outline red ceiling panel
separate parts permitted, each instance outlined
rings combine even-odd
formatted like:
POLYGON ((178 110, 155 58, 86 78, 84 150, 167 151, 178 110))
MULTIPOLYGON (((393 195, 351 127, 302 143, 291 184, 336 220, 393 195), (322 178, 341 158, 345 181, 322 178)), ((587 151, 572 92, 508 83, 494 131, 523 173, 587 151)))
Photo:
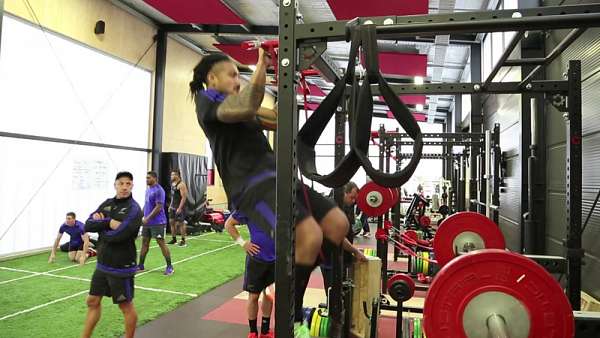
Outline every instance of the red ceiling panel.
POLYGON ((247 23, 219 0, 143 0, 149 5, 179 23, 215 24, 244 24, 247 23))
POLYGON ((428 0, 372 0, 368 1, 358 0, 327 0, 332 11, 338 20, 349 20, 358 17, 381 16, 390 16, 395 15, 400 16, 405 15, 428 14, 428 0))
MULTIPOLYGON (((422 113, 413 113, 413 115, 415 118, 417 122, 427 122, 427 115, 422 113)), ((393 119, 394 119, 394 117, 391 111, 387 111, 387 114, 388 118, 393 119)))
POLYGON ((246 65, 256 65, 258 58, 258 50, 252 50, 248 51, 241 48, 240 44, 214 44, 214 46, 230 56, 241 64, 246 65))
MULTIPOLYGON (((420 104, 425 105, 426 101, 426 96, 424 95, 401 95, 400 98, 405 104, 410 105, 415 105, 420 104)), ((381 96, 379 96, 379 100, 384 103, 384 98, 381 96)))
MULTIPOLYGON (((419 76, 426 77, 427 71, 427 55, 425 54, 404 53, 394 52, 379 52, 379 66, 382 74, 390 75, 413 76, 419 76)), ((364 66, 364 61, 361 54, 361 59, 364 66)))

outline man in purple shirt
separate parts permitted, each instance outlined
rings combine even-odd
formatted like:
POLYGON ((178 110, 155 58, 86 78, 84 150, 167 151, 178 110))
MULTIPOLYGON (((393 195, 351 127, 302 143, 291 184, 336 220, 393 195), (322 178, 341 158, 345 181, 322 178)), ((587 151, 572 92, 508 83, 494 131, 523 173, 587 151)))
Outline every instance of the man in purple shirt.
POLYGON ((48 262, 51 263, 55 261, 56 250, 65 231, 70 236, 68 253, 69 261, 78 262, 82 265, 84 264, 87 257, 87 253, 89 246, 89 238, 87 233, 85 232, 83 223, 76 220, 76 216, 74 212, 68 212, 66 215, 66 219, 59 229, 59 232, 52 247, 50 256, 48 262))
POLYGON ((262 228, 251 222, 248 217, 240 211, 234 211, 225 223, 225 228, 231 236, 247 253, 243 290, 249 293, 247 305, 247 309, 250 331, 247 338, 273 338, 273 335, 270 331, 270 317, 273 305, 273 299, 265 292, 269 285, 274 284, 275 270, 275 244, 270 235, 264 232, 262 228), (250 232, 250 240, 246 241, 242 238, 235 226, 238 224, 247 224, 250 232), (263 292, 261 332, 259 336, 257 326, 258 303, 261 292, 263 292))
POLYGON ((171 261, 170 252, 164 241, 167 218, 164 210, 165 196, 165 191, 158 183, 156 172, 151 171, 147 173, 146 180, 148 187, 145 194, 144 215, 142 221, 143 225, 142 236, 142 244, 138 267, 138 271, 143 271, 145 259, 149 249, 149 245, 151 238, 155 238, 159 246, 166 261, 166 265, 165 275, 172 275, 174 271, 171 261))

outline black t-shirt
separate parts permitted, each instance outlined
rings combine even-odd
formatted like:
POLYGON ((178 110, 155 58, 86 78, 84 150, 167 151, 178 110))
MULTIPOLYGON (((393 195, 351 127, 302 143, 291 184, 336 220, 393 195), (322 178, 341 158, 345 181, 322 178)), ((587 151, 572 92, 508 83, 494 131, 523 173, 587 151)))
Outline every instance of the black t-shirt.
POLYGON ((254 184, 262 179, 275 176, 275 156, 258 120, 254 120, 235 123, 225 123, 218 120, 217 115, 218 106, 225 100, 225 95, 212 89, 208 89, 199 93, 196 103, 196 110, 199 123, 209 141, 220 176, 230 203, 236 203, 247 186, 254 184))

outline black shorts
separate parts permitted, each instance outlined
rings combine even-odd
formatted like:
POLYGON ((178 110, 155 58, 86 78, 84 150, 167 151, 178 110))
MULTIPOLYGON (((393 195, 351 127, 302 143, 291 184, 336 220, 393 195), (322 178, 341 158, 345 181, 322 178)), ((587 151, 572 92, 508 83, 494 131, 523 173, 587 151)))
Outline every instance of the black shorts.
POLYGON ((118 304, 132 301, 134 297, 134 276, 126 277, 117 277, 96 269, 92 277, 89 295, 95 296, 103 296, 112 297, 114 304, 118 304))
POLYGON ((169 208, 168 215, 170 221, 181 222, 183 222, 185 219, 185 210, 184 210, 180 213, 176 213, 176 209, 169 208))
MULTIPOLYGON (((274 178, 269 178, 246 191, 236 207, 242 213, 247 216, 250 220, 273 238, 274 234, 276 219, 276 210, 275 206, 276 194, 276 182, 274 178)), ((295 201, 296 206, 295 211, 295 219, 297 223, 309 216, 313 216, 318 223, 323 219, 328 212, 337 207, 333 200, 327 198, 309 187, 298 182, 295 201), (308 198, 308 206, 305 200, 308 198)))
POLYGON ((165 235, 165 225, 155 225, 149 226, 145 225, 142 229, 142 237, 147 238, 164 239, 165 235))
POLYGON ((252 293, 261 293, 265 288, 274 283, 275 273, 275 262, 268 263, 260 261, 249 256, 247 256, 245 269, 243 290, 252 293))
POLYGON ((83 243, 82 243, 78 245, 73 245, 69 244, 68 250, 69 252, 78 251, 82 251, 83 249, 83 243))

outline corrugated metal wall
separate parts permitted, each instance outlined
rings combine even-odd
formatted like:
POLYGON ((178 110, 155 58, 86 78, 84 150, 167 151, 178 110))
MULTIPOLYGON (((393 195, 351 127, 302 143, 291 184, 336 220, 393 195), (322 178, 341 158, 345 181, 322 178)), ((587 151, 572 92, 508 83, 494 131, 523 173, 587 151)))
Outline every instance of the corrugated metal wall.
MULTIPOLYGON (((583 96, 582 100, 583 120, 583 220, 585 220, 600 186, 600 29, 591 29, 586 32, 553 63, 547 69, 547 79, 558 79, 566 72, 569 60, 581 59, 582 63, 583 96)), ((546 117, 547 157, 547 188, 546 211, 547 215, 546 234, 546 246, 548 254, 565 254, 561 242, 566 237, 565 192, 565 124, 561 113, 547 105, 546 117)), ((596 209, 583 236, 583 243, 586 250, 583 269, 583 290, 600 299, 600 209, 596 209)), ((549 52, 565 35, 567 31, 557 31, 550 34, 546 41, 546 48, 549 52)), ((595 3, 599 1, 570 1, 547 1, 545 5, 551 5, 589 3, 595 3)))
MULTIPOLYGON (((505 185, 501 188, 500 199, 500 210, 499 225, 506 239, 507 247, 511 250, 519 252, 521 245, 521 234, 520 217, 522 213, 521 206, 521 179, 520 148, 521 124, 520 120, 521 102, 521 95, 492 95, 485 99, 483 107, 485 129, 493 129, 495 123, 500 123, 501 133, 500 137, 501 149, 505 153, 507 161, 507 177, 504 181, 505 185)), ((503 69, 496 77, 496 81, 507 80, 513 80, 520 77, 520 71, 516 69, 509 70, 503 69)), ((520 55, 517 48, 512 57, 517 59, 520 55)))

